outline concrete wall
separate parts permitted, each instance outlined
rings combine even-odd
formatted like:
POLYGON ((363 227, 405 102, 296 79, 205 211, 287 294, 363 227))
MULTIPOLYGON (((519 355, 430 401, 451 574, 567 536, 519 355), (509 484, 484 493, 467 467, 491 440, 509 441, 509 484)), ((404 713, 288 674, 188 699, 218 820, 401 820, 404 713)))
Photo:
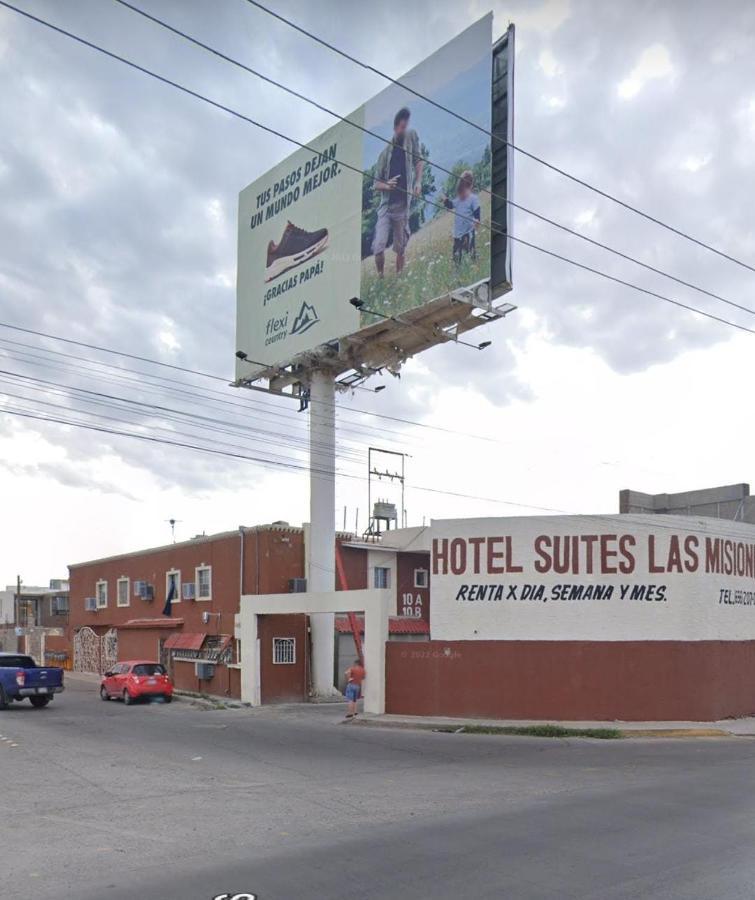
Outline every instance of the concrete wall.
POLYGON ((415 587, 415 571, 419 569, 426 570, 430 574, 430 555, 425 552, 416 553, 412 552, 396 554, 396 592, 397 598, 396 615, 417 618, 429 623, 430 613, 430 595, 429 580, 427 587, 415 587))
POLYGON ((299 614, 259 616, 258 625, 259 657, 261 700, 263 704, 291 702, 304 702, 308 696, 309 666, 309 640, 307 616, 299 614), (275 638, 293 638, 295 642, 295 660, 292 664, 274 662, 273 643, 275 638))
POLYGON ((433 522, 431 637, 435 640, 650 641, 755 640, 755 527, 738 523, 685 517, 627 516, 564 516, 445 520, 433 522))
POLYGON ((177 689, 197 693, 203 693, 218 697, 227 697, 240 700, 240 673, 237 667, 216 664, 214 677, 209 680, 200 680, 196 677, 194 661, 173 659, 171 667, 174 685, 177 689))
POLYGON ((736 484, 676 493, 651 494, 627 489, 621 491, 619 498, 620 513, 690 515, 720 518, 755 524, 755 497, 751 497, 749 483, 736 484))
POLYGON ((683 642, 475 641, 447 642, 433 641, 420 645, 404 645, 391 642, 386 646, 386 712, 398 714, 545 720, 708 721, 755 714, 755 641, 717 641, 683 642))
POLYGON ((254 705, 260 705, 262 698, 258 644, 260 616, 276 614, 363 612, 365 617, 365 633, 364 648, 367 677, 365 684, 365 711, 383 713, 385 703, 385 645, 388 639, 388 622, 395 596, 392 590, 329 591, 331 592, 264 595, 246 595, 241 598, 241 606, 236 623, 235 636, 241 643, 242 680, 241 685, 242 699, 254 705))

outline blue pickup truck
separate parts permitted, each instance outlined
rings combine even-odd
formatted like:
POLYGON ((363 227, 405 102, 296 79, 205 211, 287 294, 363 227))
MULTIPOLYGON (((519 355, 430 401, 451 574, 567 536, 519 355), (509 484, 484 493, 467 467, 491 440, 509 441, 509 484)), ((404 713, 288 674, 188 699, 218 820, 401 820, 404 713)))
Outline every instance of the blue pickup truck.
POLYGON ((0 710, 6 709, 11 701, 20 702, 28 698, 34 708, 46 707, 51 701, 56 693, 63 691, 63 670, 55 667, 38 667, 30 656, 17 653, 0 653, 0 710))

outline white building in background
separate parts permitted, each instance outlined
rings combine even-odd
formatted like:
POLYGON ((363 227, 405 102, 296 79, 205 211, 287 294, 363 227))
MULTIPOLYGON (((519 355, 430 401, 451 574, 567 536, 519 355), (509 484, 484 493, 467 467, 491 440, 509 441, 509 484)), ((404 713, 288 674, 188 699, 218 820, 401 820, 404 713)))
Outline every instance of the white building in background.
POLYGON ((14 611, 15 595, 16 589, 14 585, 6 586, 5 590, 0 590, 0 626, 11 625, 14 623, 14 611))

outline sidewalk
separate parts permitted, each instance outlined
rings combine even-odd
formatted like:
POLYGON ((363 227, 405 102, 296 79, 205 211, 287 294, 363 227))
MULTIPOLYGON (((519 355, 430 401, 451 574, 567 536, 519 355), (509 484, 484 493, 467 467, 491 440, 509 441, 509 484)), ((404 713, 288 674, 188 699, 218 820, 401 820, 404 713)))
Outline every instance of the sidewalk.
POLYGON ((523 728, 546 725, 555 725, 567 729, 617 729, 623 737, 719 737, 755 737, 755 717, 709 722, 653 721, 645 722, 596 721, 526 720, 508 720, 409 716, 385 714, 381 715, 361 715, 353 724, 364 727, 430 730, 448 730, 465 727, 479 727, 495 729, 514 728, 523 728))

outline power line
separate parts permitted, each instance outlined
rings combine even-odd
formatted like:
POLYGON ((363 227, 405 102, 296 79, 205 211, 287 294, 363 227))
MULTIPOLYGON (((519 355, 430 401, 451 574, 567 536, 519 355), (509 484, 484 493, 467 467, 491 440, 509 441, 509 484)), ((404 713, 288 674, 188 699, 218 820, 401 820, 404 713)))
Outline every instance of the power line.
MULTIPOLYGON (((364 415, 414 427, 432 430, 455 436, 495 443, 502 443, 488 436, 469 433, 404 418, 376 412, 361 408, 336 404, 327 404, 342 413, 364 415)), ((112 355, 131 357, 119 350, 103 347, 40 331, 0 321, 0 327, 108 353, 112 355)), ((235 403, 227 399, 223 401, 227 405, 245 408, 250 405, 268 409, 268 405, 249 398, 243 403, 235 403)), ((152 378, 168 381, 173 381, 153 374, 140 372, 136 370, 127 370, 99 361, 91 360, 97 364, 124 371, 129 371, 152 378)), ((189 370, 179 367, 194 374, 222 381, 228 386, 228 380, 216 375, 194 370, 189 370)), ((161 361, 139 356, 140 360, 156 366, 175 368, 161 361)), ((221 396, 229 396, 220 391, 200 388, 194 385, 187 385, 221 396)), ((269 415, 281 415, 276 411, 270 410, 269 415)), ((46 352, 62 354, 58 351, 45 351, 46 352)), ((172 382, 178 384, 182 382, 172 382)))
MULTIPOLYGON (((338 113, 312 98, 205 43, 126 0, 114 0, 119 4, 222 60, 231 64, 342 122, 388 145, 393 144, 392 140, 338 113)), ((731 300, 654 266, 578 231, 490 189, 486 188, 482 191, 514 208, 585 242, 690 289, 755 316, 755 310, 731 300)), ((443 166, 420 154, 415 157, 425 164, 457 180, 461 177, 443 166)))
MULTIPOLYGON (((9 9, 56 32, 145 74, 184 93, 210 105, 294 145, 315 152, 308 145, 212 99, 75 34, 14 6, 4 0, 0 0, 0 5, 9 9)), ((618 284, 634 289, 644 294, 744 332, 755 334, 755 330, 661 294, 616 277, 508 233, 508 238, 518 243, 618 284)), ((363 170, 334 158, 332 161, 363 176, 372 177, 363 170)), ((499 227, 495 222, 485 228, 495 234, 494 228, 499 227)), ((442 208, 440 204, 427 201, 431 205, 442 208)), ((477 222, 468 216, 461 216, 471 221, 477 222)))
MULTIPOLYGON (((307 145, 203 95, 99 46, 83 38, 16 7, 2 0, 0 4, 25 17, 101 53, 176 89, 240 119, 297 146, 308 149, 307 145)), ((509 234, 509 239, 520 243, 547 255, 618 284, 635 289, 642 293, 694 313, 745 332, 755 334, 755 330, 691 306, 611 275, 509 234)), ((341 162, 339 164, 360 174, 364 177, 366 173, 356 167, 341 162)), ((145 362, 145 357, 136 357, 145 362)), ((84 343, 70 341, 78 345, 84 343)), ((129 358, 136 356, 128 353, 129 358)), ((198 374, 193 369, 191 374, 198 374)))
MULTIPOLYGON (((289 435, 284 441, 280 433, 243 425, 190 411, 178 410, 171 407, 149 403, 89 389, 67 385, 41 378, 0 369, 0 382, 6 375, 18 381, 31 382, 50 392, 66 396, 77 395, 76 399, 124 411, 123 403, 128 407, 137 407, 147 415, 180 424, 234 436, 243 437, 253 434, 256 442, 280 447, 289 442, 292 450, 306 452, 310 445, 308 439, 289 435), (255 436, 259 434, 269 436, 268 438, 255 436)), ((339 456, 349 458, 354 461, 364 461, 363 451, 350 450, 346 453, 341 449, 339 456)))
MULTIPOLYGON (((118 436, 130 437, 159 444, 164 444, 237 459, 251 461, 268 468, 283 468, 311 472, 315 478, 324 473, 306 465, 262 459, 235 452, 179 441, 130 432, 52 416, 42 415, 33 408, 12 409, 3 406, 2 411, 9 415, 55 423, 118 436)), ((486 502, 549 513, 577 517, 589 521, 602 522, 606 517, 615 518, 617 514, 584 514, 562 509, 491 497, 444 490, 421 485, 408 484, 408 488, 423 492, 482 502, 486 502)), ((678 525, 660 521, 654 516, 643 517, 639 514, 631 514, 634 520, 649 527, 676 532, 710 534, 710 528, 696 528, 686 523, 678 525)), ((741 538, 742 532, 727 530, 728 519, 710 519, 717 524, 714 530, 720 535, 741 538)), ((354 480, 367 481, 364 476, 340 472, 342 476, 354 480)), ((41 401, 42 405, 51 406, 61 409, 65 408, 41 401)), ((96 415, 85 411, 77 411, 92 416, 96 415)), ((111 416, 98 417, 112 420, 111 416)), ((690 518, 705 518, 697 515, 690 518)))
MULTIPOLYGON (((6 407, 2 410, 5 414, 81 428, 92 431, 127 437, 158 444, 165 444, 231 458, 255 462, 264 466, 298 470, 317 474, 320 470, 313 469, 309 466, 286 462, 275 462, 262 459, 238 452, 220 450, 187 442, 155 437, 148 435, 122 431, 117 429, 69 420, 56 416, 44 416, 32 410, 26 409, 17 410, 6 407)), ((441 489, 412 484, 408 486, 413 490, 522 508, 560 514, 563 510, 496 498, 445 491, 441 489)), ((341 472, 347 478, 366 481, 365 477, 341 472)))
POLYGON ((649 214, 548 161, 474 122, 463 115, 428 97, 397 79, 341 49, 256 0, 247 0, 247 2, 305 36, 364 69, 371 72, 452 116, 462 121, 526 157, 635 214, 727 260, 753 272, 755 267, 738 259, 687 233, 649 214))
MULTIPOLYGON (((34 360, 33 364, 35 368, 40 366, 72 374, 78 377, 89 377, 103 383, 137 387, 140 392, 153 393, 162 396, 167 392, 174 401, 189 402, 183 398, 204 401, 200 404, 192 403, 192 411, 197 408, 215 410, 216 406, 221 405, 249 412, 246 404, 212 397, 205 394, 182 390, 169 384, 163 385, 140 381, 127 377, 133 371, 94 360, 95 365, 105 366, 118 372, 124 377, 111 377, 95 369, 78 367, 52 360, 37 354, 0 347, 0 354, 25 364, 28 359, 34 360)), ((378 429, 353 423, 353 427, 346 427, 342 424, 336 425, 338 434, 354 435, 350 442, 356 443, 356 439, 362 442, 375 436, 395 435, 403 440, 412 437, 405 432, 396 431, 382 427, 378 429)), ((261 412, 255 415, 285 422, 289 427, 294 426, 306 428, 306 423, 295 415, 289 416, 264 404, 258 404, 261 408, 261 412)), ((280 429, 280 425, 275 421, 267 424, 280 429)), ((0 343, 19 343, 0 338, 0 343)), ((140 372, 141 377, 159 377, 140 372)), ((246 425, 253 432, 256 426, 246 425)), ((171 379, 166 379, 174 384, 181 384, 171 379)), ((60 354, 65 357, 71 357, 71 354, 60 354)), ((297 440, 307 440, 298 435, 297 440)), ((73 389, 78 389, 73 386, 65 385, 73 389)), ((57 353, 51 350, 45 353, 57 353)))

